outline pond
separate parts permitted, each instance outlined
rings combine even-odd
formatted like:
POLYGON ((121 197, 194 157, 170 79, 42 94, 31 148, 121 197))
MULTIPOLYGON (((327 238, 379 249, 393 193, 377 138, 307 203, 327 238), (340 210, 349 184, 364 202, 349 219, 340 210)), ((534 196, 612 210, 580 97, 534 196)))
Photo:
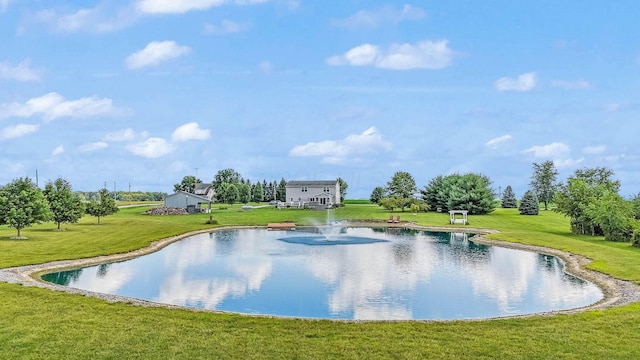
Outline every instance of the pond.
POLYGON ((563 261, 553 256, 481 244, 473 241, 473 236, 462 233, 433 232, 395 228, 329 227, 333 234, 318 230, 272 231, 264 229, 244 229, 224 230, 193 236, 172 244, 157 252, 126 261, 43 275, 45 281, 90 291, 117 295, 173 305, 241 313, 311 318, 387 320, 428 319, 437 320, 490 318, 570 309, 591 305, 604 296, 598 286, 566 273, 563 261))

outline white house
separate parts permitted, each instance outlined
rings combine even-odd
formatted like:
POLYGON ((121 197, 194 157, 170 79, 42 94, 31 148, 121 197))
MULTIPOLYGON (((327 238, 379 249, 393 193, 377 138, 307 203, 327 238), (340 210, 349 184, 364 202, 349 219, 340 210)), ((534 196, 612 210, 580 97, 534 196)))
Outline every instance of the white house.
POLYGON ((166 196, 165 201, 165 207, 181 208, 186 209, 189 213, 198 212, 210 212, 214 194, 211 184, 197 184, 195 191, 195 193, 191 193, 183 191, 179 191, 173 194, 166 196), (207 209, 203 210, 203 204, 208 205, 207 209))
POLYGON ((297 207, 302 208, 306 206, 316 209, 323 209, 330 208, 340 203, 340 188, 338 180, 320 181, 289 181, 286 185, 286 204, 292 207, 297 207))
POLYGON ((205 197, 211 200, 212 199, 214 198, 215 192, 213 187, 212 184, 208 183, 197 183, 195 187, 194 194, 200 196, 205 197))

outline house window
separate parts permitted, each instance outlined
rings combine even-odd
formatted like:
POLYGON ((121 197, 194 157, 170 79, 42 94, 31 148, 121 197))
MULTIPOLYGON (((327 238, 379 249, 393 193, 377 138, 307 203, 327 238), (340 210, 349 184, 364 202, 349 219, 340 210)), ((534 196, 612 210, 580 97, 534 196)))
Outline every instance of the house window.
POLYGON ((302 192, 307 192, 308 190, 309 189, 305 186, 304 185, 301 189, 302 192))

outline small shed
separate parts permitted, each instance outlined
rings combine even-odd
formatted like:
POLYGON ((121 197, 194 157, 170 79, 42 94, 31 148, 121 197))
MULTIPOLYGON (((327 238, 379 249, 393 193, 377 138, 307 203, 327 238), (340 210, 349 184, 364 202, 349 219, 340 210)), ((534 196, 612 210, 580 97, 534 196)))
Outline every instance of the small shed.
POLYGON ((208 210, 204 210, 210 212, 211 206, 211 199, 191 193, 182 191, 175 192, 177 193, 169 195, 165 198, 165 207, 181 208, 186 209, 189 213, 198 212, 202 212, 202 204, 208 204, 208 210))
POLYGON ((468 213, 468 210, 451 210, 449 211, 450 217, 450 224, 459 224, 466 225, 468 221, 467 217, 468 213), (461 215, 461 218, 457 217, 457 215, 461 215))

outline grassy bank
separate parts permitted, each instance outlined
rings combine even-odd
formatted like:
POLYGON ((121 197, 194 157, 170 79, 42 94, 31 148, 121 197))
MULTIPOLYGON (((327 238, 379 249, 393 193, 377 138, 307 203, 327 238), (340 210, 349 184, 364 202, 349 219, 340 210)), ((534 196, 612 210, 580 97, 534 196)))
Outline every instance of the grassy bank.
MULTIPOLYGON (((47 290, 1 283, 0 291, 0 357, 5 358, 142 358, 146 359, 191 358, 459 358, 585 359, 589 358, 631 359, 640 357, 640 304, 578 314, 531 318, 465 322, 378 322, 352 323, 264 318, 157 308, 144 308, 47 290)), ((107 217, 98 226, 95 218, 85 217, 79 224, 67 225, 65 232, 56 232, 54 224, 44 224, 22 231, 30 240, 9 240, 16 230, 0 227, 0 267, 5 267, 125 252, 145 246, 155 240, 197 229, 207 228, 208 214, 167 217, 141 216, 142 208, 127 208, 116 215, 107 217)), ((499 229, 501 233, 490 236, 496 239, 553 247, 585 255, 595 260, 591 267, 621 278, 640 282, 640 251, 625 244, 604 242, 601 238, 578 237, 568 234, 568 221, 560 215, 543 211, 540 216, 518 216, 517 211, 500 209, 490 215, 470 217, 471 227, 499 229)), ((325 212, 290 210, 259 209, 243 212, 236 206, 212 212, 219 225, 263 225, 270 222, 292 221, 301 224, 327 220, 325 212)), ((375 205, 350 204, 331 213, 334 219, 387 220, 390 214, 375 205)), ((430 213, 426 214, 394 213, 406 221, 414 221, 421 225, 448 226, 448 214, 430 213)))

